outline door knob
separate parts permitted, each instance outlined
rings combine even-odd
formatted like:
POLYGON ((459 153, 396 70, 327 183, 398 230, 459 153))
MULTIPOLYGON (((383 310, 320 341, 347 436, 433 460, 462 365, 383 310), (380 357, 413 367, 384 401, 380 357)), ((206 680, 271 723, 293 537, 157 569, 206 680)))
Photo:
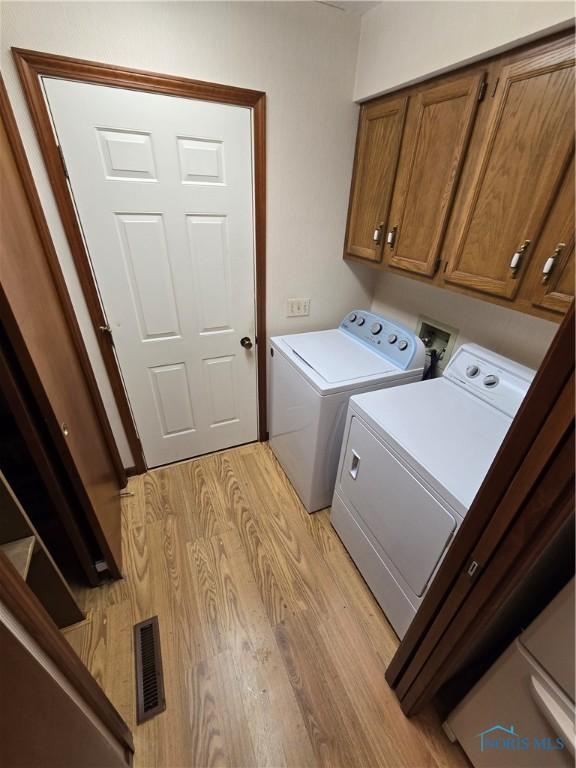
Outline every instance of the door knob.
POLYGON ((241 346, 246 349, 251 349, 253 345, 252 341, 249 337, 245 336, 247 337, 243 337, 240 341, 241 346))

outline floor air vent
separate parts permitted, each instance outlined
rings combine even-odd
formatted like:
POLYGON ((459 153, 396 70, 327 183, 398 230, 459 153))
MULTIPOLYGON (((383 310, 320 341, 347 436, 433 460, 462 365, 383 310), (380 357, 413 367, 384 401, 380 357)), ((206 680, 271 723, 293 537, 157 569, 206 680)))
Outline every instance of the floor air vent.
POLYGON ((154 616, 134 626, 134 638, 136 673, 136 688, 137 722, 139 724, 164 711, 166 707, 162 666, 158 618, 154 616))

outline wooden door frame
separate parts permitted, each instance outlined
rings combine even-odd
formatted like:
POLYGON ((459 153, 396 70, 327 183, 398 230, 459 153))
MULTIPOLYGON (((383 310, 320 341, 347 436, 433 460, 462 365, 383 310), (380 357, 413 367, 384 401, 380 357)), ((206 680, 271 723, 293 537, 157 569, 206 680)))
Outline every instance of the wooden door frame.
POLYGON ((561 528, 574 513, 574 306, 572 302, 516 417, 438 573, 386 672, 386 679, 399 698, 404 712, 410 715, 420 710, 456 671, 468 652, 478 641, 505 601, 528 573, 561 528), (478 564, 470 575, 469 570, 474 561, 478 564))
POLYGON ((55 665, 71 686, 123 747, 130 760, 134 750, 134 746, 131 731, 93 676, 61 633, 38 599, 3 552, 0 552, 0 601, 20 624, 55 665))
MULTIPOLYGON (((56 289, 63 313, 71 333, 81 369, 82 369, 111 458, 120 487, 125 487, 127 483, 126 474, 94 374, 66 285, 40 201, 4 83, 0 74, 0 116, 4 124, 8 138, 36 227, 37 231, 56 289)), ((23 352, 22 344, 18 334, 18 348, 23 352)))
POLYGON ((258 413, 259 440, 267 440, 267 399, 266 316, 266 96, 264 92, 95 62, 12 47, 13 54, 57 205, 119 412, 135 463, 127 472, 140 474, 146 471, 145 459, 118 363, 108 335, 98 330, 107 324, 60 153, 41 83, 43 76, 247 107, 253 111, 254 222, 255 242, 256 330, 258 413))

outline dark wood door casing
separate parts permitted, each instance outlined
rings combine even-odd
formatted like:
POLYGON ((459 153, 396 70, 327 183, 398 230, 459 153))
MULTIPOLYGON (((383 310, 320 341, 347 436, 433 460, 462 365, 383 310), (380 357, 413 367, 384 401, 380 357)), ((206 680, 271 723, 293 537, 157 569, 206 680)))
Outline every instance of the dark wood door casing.
POLYGON ((9 311, 3 312, 2 321, 20 365, 42 412, 53 441, 75 492, 77 502, 91 528, 111 574, 116 577, 121 577, 121 523, 118 468, 106 431, 101 427, 106 414, 100 410, 79 352, 81 341, 77 327, 63 300, 67 296, 64 286, 55 281, 56 258, 4 88, 0 82, 0 105, 2 120, 0 125, 2 197, 2 237, 0 241, 0 258, 2 265, 2 298, 9 311))
POLYGON ((118 365, 109 335, 100 332, 99 327, 107 325, 62 163, 42 88, 41 77, 47 76, 123 88, 223 103, 251 108, 253 115, 256 301, 256 322, 259 436, 260 440, 267 439, 266 278, 266 96, 264 92, 184 78, 21 49, 13 48, 13 53, 62 221, 120 415, 135 463, 135 471, 142 474, 147 468, 118 365))

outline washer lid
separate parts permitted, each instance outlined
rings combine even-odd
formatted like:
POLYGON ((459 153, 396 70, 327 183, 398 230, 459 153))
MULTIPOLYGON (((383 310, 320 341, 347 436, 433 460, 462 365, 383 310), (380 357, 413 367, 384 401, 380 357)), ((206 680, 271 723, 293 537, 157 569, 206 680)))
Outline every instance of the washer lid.
POLYGON ((302 360, 328 383, 337 383, 400 370, 397 367, 379 355, 369 349, 340 330, 335 329, 324 331, 290 335, 282 337, 285 344, 302 360))
POLYGON ((405 461, 463 516, 467 512, 512 422, 511 418, 443 377, 351 397, 351 405, 375 430, 387 442, 401 454, 405 461))

